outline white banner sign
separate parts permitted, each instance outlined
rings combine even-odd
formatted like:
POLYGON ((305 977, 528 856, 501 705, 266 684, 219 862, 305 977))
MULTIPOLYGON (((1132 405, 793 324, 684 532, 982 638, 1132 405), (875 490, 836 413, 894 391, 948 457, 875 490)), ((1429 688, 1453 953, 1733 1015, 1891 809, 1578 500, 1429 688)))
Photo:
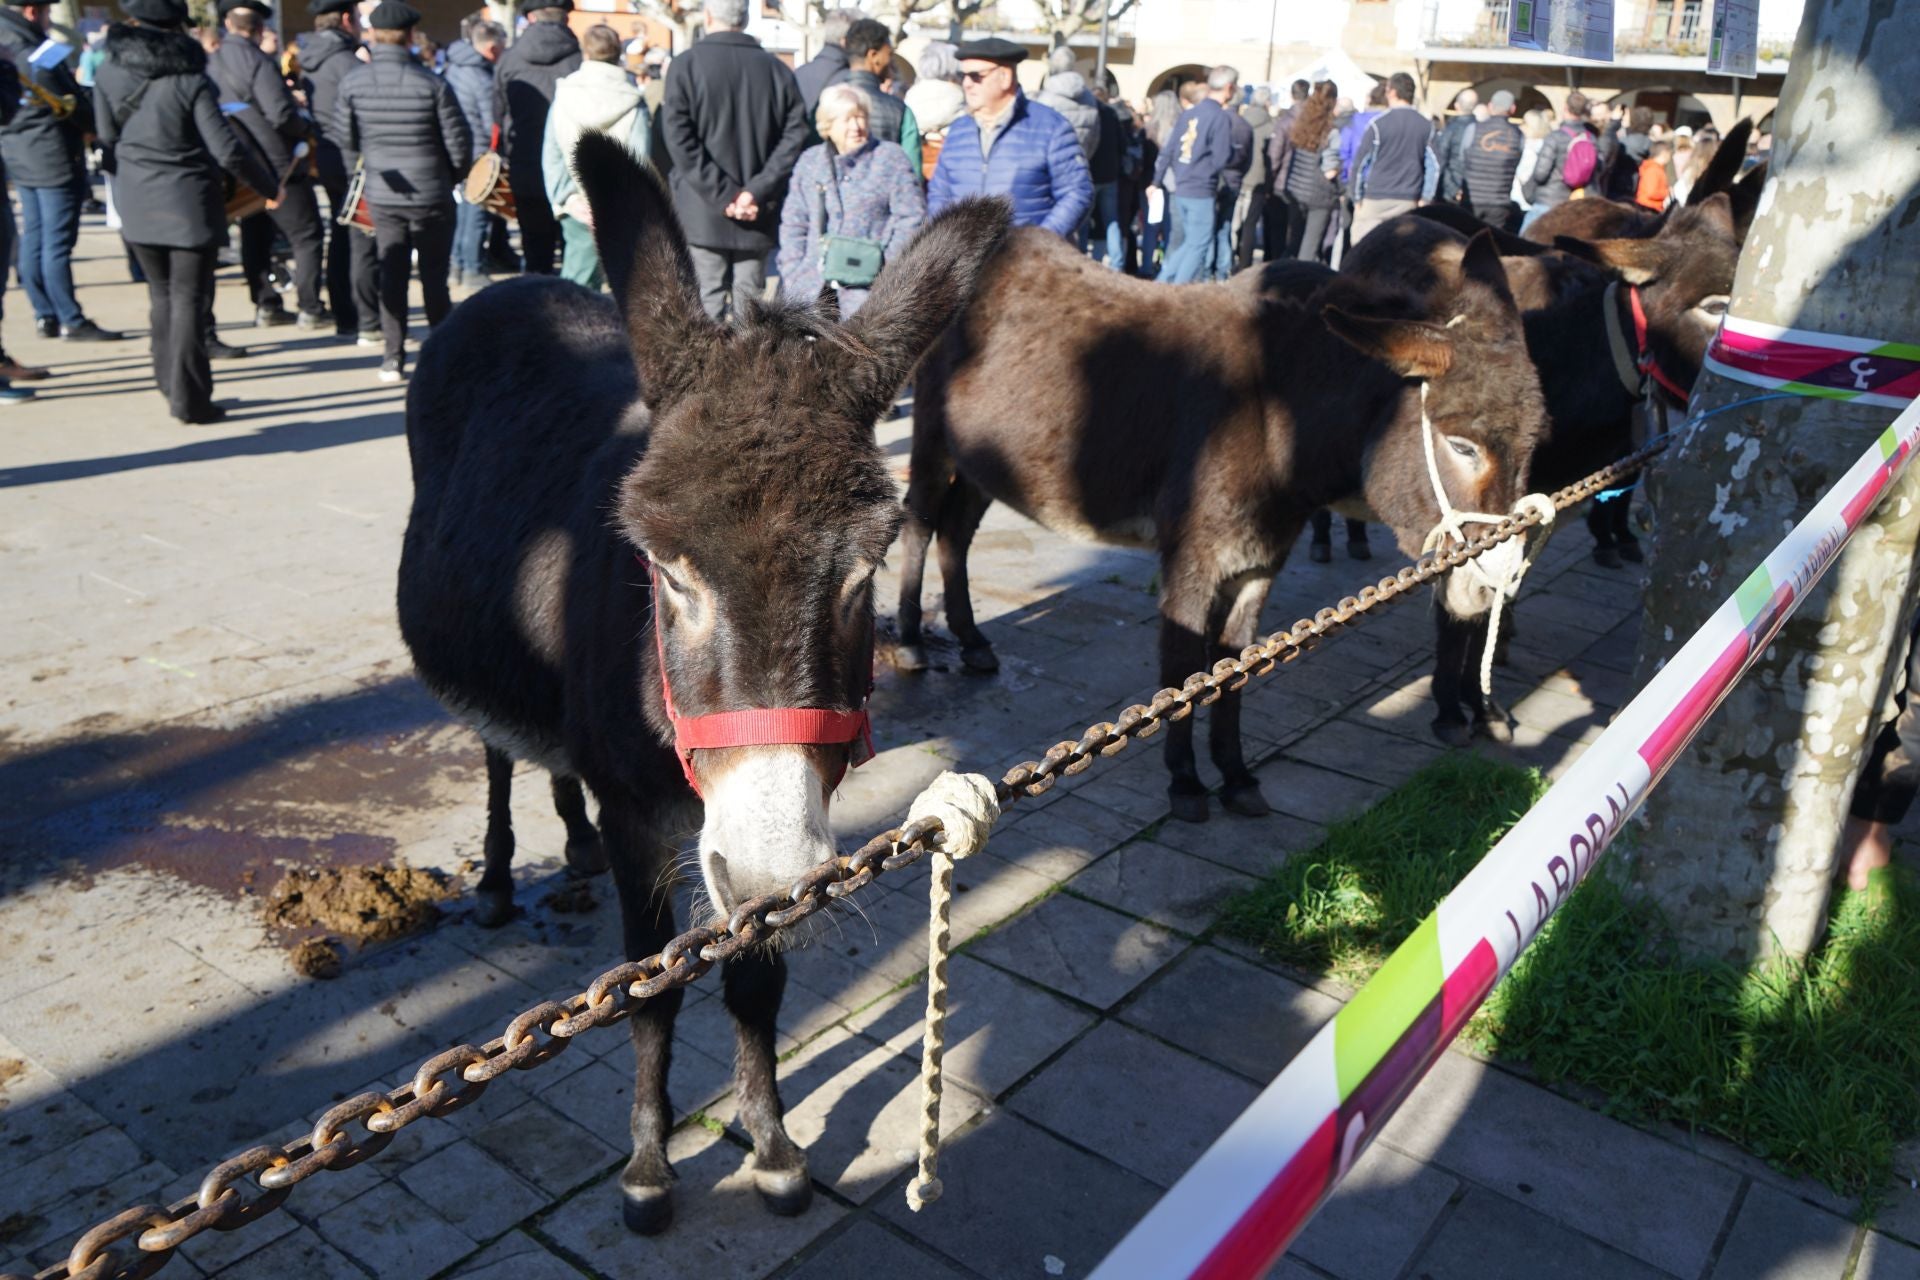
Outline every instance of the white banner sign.
POLYGON ((1614 55, 1614 0, 1511 0, 1510 46, 1518 48, 1611 63, 1614 55))
POLYGON ((1757 76, 1758 0, 1715 0, 1707 71, 1712 74, 1749 78, 1757 76))

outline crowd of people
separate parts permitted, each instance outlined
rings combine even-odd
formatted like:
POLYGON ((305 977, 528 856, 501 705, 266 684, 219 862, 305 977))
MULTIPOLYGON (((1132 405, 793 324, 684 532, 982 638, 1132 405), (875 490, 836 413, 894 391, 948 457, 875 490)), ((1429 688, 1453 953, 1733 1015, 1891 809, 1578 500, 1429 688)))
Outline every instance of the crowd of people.
MULTIPOLYGON (((703 36, 677 55, 597 22, 576 30, 569 0, 524 0, 514 34, 477 11, 445 48, 427 38, 405 0, 310 0, 311 29, 290 41, 273 29, 269 0, 218 0, 216 25, 192 27, 184 0, 123 0, 124 20, 49 59, 50 8, 15 2, 0 10, 0 158, 20 204, 16 270, 41 335, 82 343, 122 339, 85 317, 73 282, 72 255, 97 163, 133 278, 146 283, 155 384, 181 422, 218 422, 210 362, 247 354, 215 333, 212 305, 217 268, 236 260, 256 326, 292 325, 381 350, 380 380, 406 379, 411 278, 417 273, 429 328, 450 312, 455 286, 478 288, 500 273, 556 274, 591 289, 604 280, 572 148, 589 131, 609 136, 668 180, 707 311, 721 319, 766 296, 770 269, 784 297, 856 312, 880 269, 933 213, 971 195, 1008 197, 1016 223, 1061 235, 1113 270, 1174 283, 1222 279, 1264 256, 1330 261, 1373 227, 1428 200, 1450 200, 1509 230, 1588 191, 1657 208, 1684 197, 1718 144, 1711 131, 1665 130, 1645 108, 1604 108, 1572 92, 1558 121, 1539 110, 1516 119, 1512 93, 1461 94, 1444 120, 1422 113, 1411 76, 1391 75, 1358 106, 1331 81, 1248 87, 1228 65, 1133 104, 1088 78, 1070 48, 1056 48, 1025 88, 1026 47, 1003 39, 928 44, 912 70, 897 61, 889 28, 854 9, 828 13, 819 54, 792 69, 747 34, 747 0, 706 0, 703 36)), ((0 402, 32 398, 19 384, 48 376, 0 353, 0 402)))

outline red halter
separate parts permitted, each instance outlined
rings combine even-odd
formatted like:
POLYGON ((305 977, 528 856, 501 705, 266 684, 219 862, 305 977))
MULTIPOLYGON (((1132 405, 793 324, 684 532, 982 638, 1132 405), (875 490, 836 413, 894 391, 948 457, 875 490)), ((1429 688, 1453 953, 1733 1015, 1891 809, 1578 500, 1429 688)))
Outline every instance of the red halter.
MULTIPOLYGON (((677 712, 670 685, 659 617, 658 580, 651 561, 639 556, 648 567, 653 598, 653 623, 665 710, 674 731, 675 748, 688 784, 697 796, 702 793, 692 764, 694 750, 765 745, 824 745, 855 743, 850 762, 856 768, 874 756, 870 716, 864 704, 856 711, 840 711, 812 708, 757 708, 684 717, 677 712)), ((870 670, 868 697, 874 687, 870 670)), ((845 770, 832 783, 836 788, 845 770)))
POLYGON ((1642 371, 1676 399, 1677 403, 1684 408, 1690 402, 1690 392, 1684 388, 1669 374, 1660 367, 1648 342, 1648 323, 1638 286, 1629 286, 1628 290, 1635 342, 1639 365, 1642 371))

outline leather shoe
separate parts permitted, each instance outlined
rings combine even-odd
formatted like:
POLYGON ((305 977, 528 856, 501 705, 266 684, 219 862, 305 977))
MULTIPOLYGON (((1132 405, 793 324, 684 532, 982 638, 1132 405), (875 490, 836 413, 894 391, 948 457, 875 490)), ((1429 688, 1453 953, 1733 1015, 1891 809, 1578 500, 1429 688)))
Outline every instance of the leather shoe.
POLYGON ((91 320, 84 320, 79 324, 62 330, 62 339, 72 342, 108 342, 124 340, 125 335, 121 332, 104 329, 91 320))
POLYGON ((266 305, 257 308, 255 324, 259 327, 275 327, 296 324, 296 317, 282 306, 266 305))
POLYGON ((46 379, 51 371, 45 368, 21 365, 11 357, 0 354, 0 379, 11 381, 36 381, 46 379))
POLYGON ((179 419, 184 423, 190 425, 209 425, 221 422, 227 415, 226 409, 218 404, 209 404, 204 408, 179 419))
POLYGON ((47 317, 36 318, 35 327, 37 335, 44 338, 56 338, 60 336, 60 326, 57 318, 47 317))
POLYGON ((209 337, 207 344, 207 352, 210 359, 219 360, 242 358, 254 354, 249 348, 230 345, 216 337, 209 337))

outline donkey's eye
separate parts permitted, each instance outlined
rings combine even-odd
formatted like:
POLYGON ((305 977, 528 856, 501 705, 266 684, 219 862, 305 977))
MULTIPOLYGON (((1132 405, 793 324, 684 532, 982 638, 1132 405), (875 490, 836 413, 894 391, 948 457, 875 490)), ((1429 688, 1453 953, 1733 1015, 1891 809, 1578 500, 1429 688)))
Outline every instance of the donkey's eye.
POLYGON ((1448 437, 1448 443, 1453 452, 1460 457, 1472 460, 1479 458, 1479 447, 1472 442, 1456 437, 1448 437))
POLYGON ((1695 309, 1704 315, 1716 318, 1721 317, 1727 312, 1730 300, 1728 295, 1714 295, 1706 298, 1697 304, 1695 309))

